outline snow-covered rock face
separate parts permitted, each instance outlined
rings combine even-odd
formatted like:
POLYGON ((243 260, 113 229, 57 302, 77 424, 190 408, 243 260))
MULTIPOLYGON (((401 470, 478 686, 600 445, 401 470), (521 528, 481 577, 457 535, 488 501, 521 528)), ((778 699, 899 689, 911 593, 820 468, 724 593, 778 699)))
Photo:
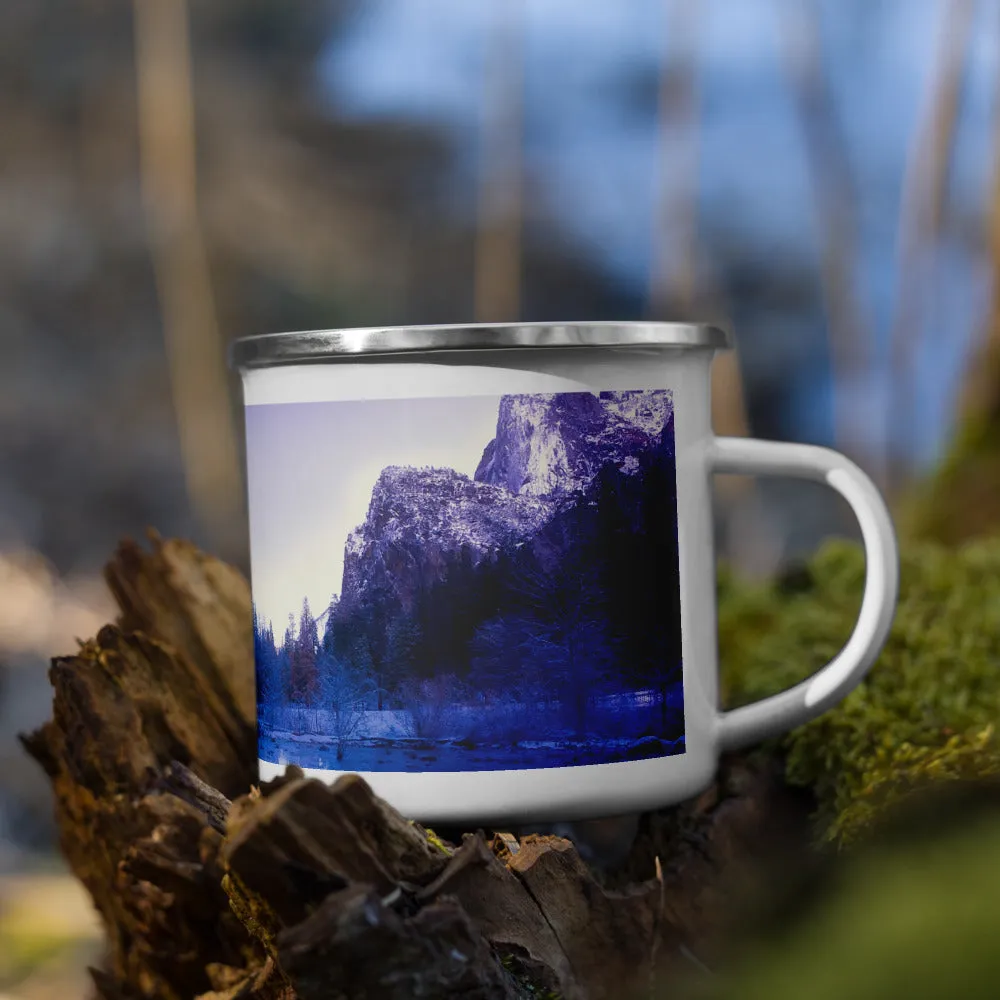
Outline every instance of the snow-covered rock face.
POLYGON ((479 482, 500 486, 516 494, 541 497, 579 492, 589 484, 601 467, 611 461, 624 471, 635 462, 635 454, 672 441, 672 434, 663 436, 666 428, 672 429, 673 412, 671 396, 666 390, 640 391, 609 391, 598 394, 572 393, 503 396, 500 403, 496 436, 487 446, 474 478, 479 482))
POLYGON ((599 398, 609 417, 616 417, 627 424, 644 432, 650 439, 659 438, 669 423, 672 427, 673 410, 672 395, 668 390, 639 390, 637 391, 608 391, 600 393, 599 398))
POLYGON ((505 543, 530 536, 554 513, 551 505, 532 497, 513 494, 502 488, 473 480, 453 470, 437 468, 417 469, 391 466, 383 470, 374 488, 366 521, 351 533, 346 550, 348 557, 363 558, 366 549, 375 539, 382 544, 402 543, 418 539, 423 543, 457 550, 466 546, 474 556, 492 552, 505 543))
POLYGON ((505 489, 473 480, 453 470, 438 468, 412 468, 391 466, 384 469, 374 487, 366 520, 348 536, 342 594, 359 596, 373 585, 383 588, 388 585, 406 605, 411 588, 406 577, 416 577, 415 586, 430 584, 443 578, 450 558, 464 551, 475 565, 504 546, 518 543, 533 536, 556 512, 557 506, 533 497, 514 494, 505 489))
POLYGON ((486 448, 473 480, 451 469, 388 466, 381 473, 372 494, 366 520, 347 537, 342 595, 343 613, 377 594, 408 611, 420 590, 443 580, 456 560, 465 558, 475 566, 500 552, 537 544, 554 519, 573 516, 573 509, 588 502, 586 493, 600 470, 610 464, 622 477, 635 477, 652 455, 672 456, 672 401, 668 391, 616 392, 502 396, 499 405, 496 435, 486 448))

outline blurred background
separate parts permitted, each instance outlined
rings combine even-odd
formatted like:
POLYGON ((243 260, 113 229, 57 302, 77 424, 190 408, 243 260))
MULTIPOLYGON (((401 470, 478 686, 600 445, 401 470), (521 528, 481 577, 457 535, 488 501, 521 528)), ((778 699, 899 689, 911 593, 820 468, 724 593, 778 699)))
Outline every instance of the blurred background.
MULTIPOLYGON (((155 526, 247 567, 239 386, 224 362, 228 341, 247 334, 332 326, 511 320, 708 319, 734 330, 739 350, 716 363, 715 429, 831 445, 849 453, 895 499, 945 456, 996 316, 1000 189, 997 167, 1000 16, 999 0, 646 0, 615 4, 592 0, 322 0, 5 0, 0 7, 0 602, 0 927, 45 885, 59 886, 47 784, 15 739, 48 716, 47 657, 69 651, 112 615, 99 572, 119 539, 155 526)), ((747 574, 764 574, 854 526, 833 495, 805 484, 719 482, 719 551, 747 574)), ((0 946, 0 984, 25 997, 44 994, 32 970, 49 945, 22 930, 18 945, 0 946)), ((94 947, 84 907, 68 935, 94 947)))

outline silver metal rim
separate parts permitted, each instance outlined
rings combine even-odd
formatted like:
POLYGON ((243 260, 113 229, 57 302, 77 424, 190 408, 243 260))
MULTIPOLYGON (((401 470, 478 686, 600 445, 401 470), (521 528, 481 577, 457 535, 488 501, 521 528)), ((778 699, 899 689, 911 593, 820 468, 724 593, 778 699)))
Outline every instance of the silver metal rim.
POLYGON ((623 322, 593 322, 589 323, 416 326, 412 327, 382 327, 294 332, 261 335, 239 339, 233 343, 229 357, 233 367, 243 369, 362 356, 539 348, 647 347, 724 349, 732 346, 728 334, 721 329, 703 324, 623 322))

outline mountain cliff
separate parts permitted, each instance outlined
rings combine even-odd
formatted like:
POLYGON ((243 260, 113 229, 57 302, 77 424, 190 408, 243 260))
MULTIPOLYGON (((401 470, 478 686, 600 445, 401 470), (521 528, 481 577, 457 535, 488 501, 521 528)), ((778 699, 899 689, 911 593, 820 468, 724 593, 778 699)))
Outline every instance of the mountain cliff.
POLYGON ((487 445, 474 477, 477 481, 503 487, 512 493, 539 496, 579 492, 587 487, 602 467, 611 462, 624 472, 634 471, 639 453, 665 444, 672 454, 673 409, 670 395, 666 390, 532 395, 507 395, 500 400, 496 437, 487 445))
POLYGON ((346 543, 343 584, 335 618, 347 633, 365 632, 370 657, 388 661, 403 655, 386 636, 407 633, 406 671, 432 669, 461 673, 469 667, 473 638, 484 621, 549 612, 525 599, 533 591, 561 588, 564 603, 591 603, 605 633, 623 635, 634 662, 672 656, 664 645, 662 621, 676 637, 679 661, 679 629, 669 613, 678 607, 676 527, 672 398, 667 391, 508 395, 500 398, 495 436, 486 446, 473 479, 450 469, 387 466, 375 483, 365 521, 351 533, 346 543), (566 599, 570 591, 586 596, 566 599), (413 654, 422 641, 428 648, 413 654))
POLYGON ((370 591, 394 595, 404 610, 410 611, 417 592, 443 580, 454 560, 461 555, 476 567, 502 549, 524 544, 563 506, 531 496, 515 494, 498 486, 472 480, 454 470, 437 468, 413 468, 392 466, 384 469, 374 487, 366 520, 349 535, 345 550, 344 575, 341 596, 347 607, 365 600, 370 591))

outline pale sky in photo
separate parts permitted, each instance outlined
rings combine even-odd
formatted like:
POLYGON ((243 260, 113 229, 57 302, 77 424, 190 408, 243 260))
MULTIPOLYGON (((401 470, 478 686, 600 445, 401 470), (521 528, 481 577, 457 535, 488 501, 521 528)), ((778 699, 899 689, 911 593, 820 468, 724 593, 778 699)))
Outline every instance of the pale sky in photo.
POLYGON ((349 532, 364 521, 373 487, 382 469, 389 465, 448 467, 472 477, 488 442, 495 434, 499 396, 256 405, 247 408, 246 416, 252 583, 257 612, 273 622, 276 639, 281 640, 289 611, 298 616, 305 596, 315 616, 323 610, 342 585, 344 546, 349 532))

